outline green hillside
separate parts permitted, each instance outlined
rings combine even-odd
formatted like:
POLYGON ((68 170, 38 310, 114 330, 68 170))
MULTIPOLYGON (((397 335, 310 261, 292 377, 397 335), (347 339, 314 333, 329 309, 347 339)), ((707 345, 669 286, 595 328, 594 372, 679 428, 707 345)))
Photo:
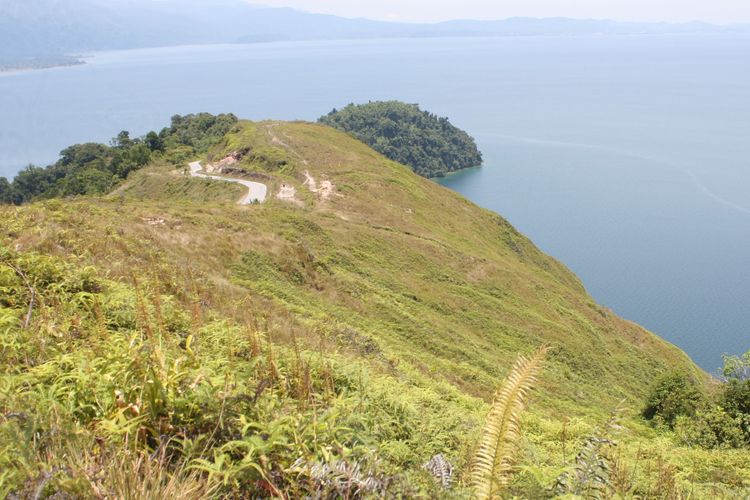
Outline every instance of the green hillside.
POLYGON ((653 428, 639 417, 654 381, 665 373, 682 372, 710 393, 711 381, 679 349, 596 304, 570 270, 540 251, 503 218, 389 160, 347 134, 316 123, 242 122, 203 157, 204 163, 234 157, 233 170, 267 183, 274 197, 262 205, 236 206, 241 190, 235 185, 186 177, 181 169, 159 159, 137 171, 110 196, 44 201, 18 207, 0 207, 0 473, 0 497, 13 493, 41 498, 60 492, 87 497, 121 497, 126 491, 138 497, 337 497, 382 496, 471 498, 471 464, 493 396, 519 355, 530 356, 544 345, 550 347, 521 418, 520 438, 513 443, 513 467, 503 496, 550 497, 562 472, 579 479, 581 496, 732 498, 749 493, 750 459, 746 450, 709 450, 688 447, 671 431, 653 428), (450 489, 444 489, 422 466, 439 453, 455 467, 450 489), (584 454, 606 463, 606 482, 589 481, 605 474, 598 469, 581 479, 574 466, 584 454))

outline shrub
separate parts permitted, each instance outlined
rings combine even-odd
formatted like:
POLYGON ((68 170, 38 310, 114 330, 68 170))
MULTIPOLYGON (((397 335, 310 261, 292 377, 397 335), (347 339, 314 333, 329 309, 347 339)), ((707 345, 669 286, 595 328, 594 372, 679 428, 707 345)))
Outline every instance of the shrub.
POLYGON ((678 373, 670 373, 658 379, 651 391, 642 414, 645 419, 654 421, 657 425, 662 424, 674 429, 675 422, 679 416, 693 416, 704 398, 695 381, 684 374, 678 373))
POLYGON ((745 444, 745 436, 742 430, 741 419, 734 417, 718 406, 700 410, 694 416, 680 415, 676 418, 674 427, 677 435, 686 445, 697 446, 708 449, 723 448, 739 448, 745 444))

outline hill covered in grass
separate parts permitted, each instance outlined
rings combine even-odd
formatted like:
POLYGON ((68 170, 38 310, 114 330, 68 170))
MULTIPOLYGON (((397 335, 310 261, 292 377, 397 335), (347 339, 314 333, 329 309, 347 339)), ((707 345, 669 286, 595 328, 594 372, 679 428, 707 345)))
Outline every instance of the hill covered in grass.
POLYGON ((265 180, 275 197, 260 205, 239 207, 237 186, 186 177, 181 168, 159 160, 134 172, 112 195, 0 207, 0 496, 65 493, 87 497, 153 496, 324 497, 472 497, 473 459, 494 395, 518 358, 548 347, 520 421, 503 495, 537 498, 574 491, 662 498, 737 496, 748 493, 750 460, 744 450, 709 450, 687 446, 672 431, 651 427, 639 416, 656 378, 680 371, 704 391, 711 391, 709 379, 677 348, 596 304, 570 270, 540 251, 505 220, 393 162, 347 134, 317 123, 242 122, 202 155, 206 166, 232 157, 233 175, 265 180), (443 466, 447 489, 422 466, 430 461, 443 466))
POLYGON ((473 138, 464 131, 452 125, 447 118, 442 118, 420 109, 417 105, 394 101, 372 102, 360 105, 351 104, 340 110, 335 110, 320 118, 320 122, 346 132, 350 133, 380 153, 392 160, 411 167, 416 173, 425 177, 442 177, 448 173, 462 169, 480 166, 482 162, 482 157, 473 138))

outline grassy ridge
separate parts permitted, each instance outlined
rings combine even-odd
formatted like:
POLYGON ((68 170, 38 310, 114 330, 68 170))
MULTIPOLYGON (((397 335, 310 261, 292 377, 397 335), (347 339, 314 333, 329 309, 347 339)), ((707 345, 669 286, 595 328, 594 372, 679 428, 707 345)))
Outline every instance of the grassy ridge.
POLYGON ((456 464, 458 482, 451 495, 465 494, 471 454, 493 393, 517 357, 548 343, 550 350, 523 424, 519 461, 523 467, 510 487, 521 496, 538 496, 575 457, 576 451, 616 407, 623 405, 625 426, 618 466, 630 493, 666 495, 665 477, 672 491, 731 496, 750 483, 750 464, 743 453, 689 450, 640 423, 636 417, 654 377, 673 368, 706 377, 680 350, 595 304, 575 276, 496 215, 390 161, 349 136, 325 126, 305 123, 245 122, 209 153, 215 159, 245 148, 251 151, 238 167, 273 176, 272 190, 282 183, 297 187, 299 205, 272 199, 260 206, 236 207, 231 185, 223 198, 202 180, 188 179, 157 165, 140 171, 113 197, 49 202, 0 209, 2 260, 24 271, 40 297, 29 329, 22 326, 29 298, 24 282, 7 264, 1 271, 4 374, 0 380, 0 470, 0 485, 8 492, 43 488, 79 492, 122 492, 115 468, 148 476, 156 491, 174 488, 160 473, 215 494, 309 494, 323 487, 310 471, 314 464, 361 464, 360 480, 375 477, 373 494, 444 495, 420 466, 439 452, 456 464), (306 189, 305 174, 335 186, 328 199, 306 189), (140 461, 143 450, 164 452, 160 461, 140 461), (182 187, 169 196, 160 188, 166 180, 182 187), (126 466, 104 467, 113 456, 126 466), (90 472, 98 467, 108 471, 103 479, 90 472))
MULTIPOLYGON (((542 253, 498 215, 480 209, 453 192, 411 174, 404 166, 390 162, 360 143, 329 128, 306 124, 286 124, 270 127, 276 136, 286 136, 291 153, 287 170, 294 176, 308 169, 312 175, 330 178, 340 195, 304 210, 278 204, 266 206, 258 222, 284 239, 268 258, 283 266, 283 254, 294 255, 295 246, 302 247, 327 270, 316 275, 323 294, 314 287, 297 286, 266 272, 266 288, 275 288, 279 296, 303 297, 307 308, 316 305, 328 314, 338 314, 368 330, 375 330, 372 319, 383 318, 382 331, 371 334, 375 338, 388 338, 387 344, 400 347, 398 357, 412 357, 415 346, 429 358, 430 367, 445 364, 440 370, 485 395, 516 354, 545 342, 560 346, 559 376, 549 377, 560 381, 558 396, 567 392, 563 385, 592 382, 586 397, 604 402, 640 395, 654 374, 667 366, 692 366, 683 353, 638 327, 624 322, 595 304, 569 270, 542 253), (338 291, 335 300, 325 296, 325 289, 338 291), (349 291, 345 301, 337 296, 343 291, 349 291)), ((230 136, 222 154, 235 146, 235 138, 230 136)), ((268 256, 268 248, 254 247, 253 253, 268 256)), ((263 136, 243 136, 242 141, 263 140, 263 136)))

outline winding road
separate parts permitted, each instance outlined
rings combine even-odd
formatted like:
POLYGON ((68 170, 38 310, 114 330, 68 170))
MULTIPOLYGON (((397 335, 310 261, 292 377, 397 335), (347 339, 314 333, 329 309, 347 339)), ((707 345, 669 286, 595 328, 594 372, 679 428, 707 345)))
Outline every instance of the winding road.
POLYGON ((202 168, 200 160, 189 163, 190 171, 190 175, 193 177, 203 178, 228 182, 237 183, 242 185, 248 188, 248 193, 238 201, 238 205, 248 205, 257 202, 264 202, 267 196, 267 186, 261 183, 234 178, 208 175, 200 172, 202 168))

